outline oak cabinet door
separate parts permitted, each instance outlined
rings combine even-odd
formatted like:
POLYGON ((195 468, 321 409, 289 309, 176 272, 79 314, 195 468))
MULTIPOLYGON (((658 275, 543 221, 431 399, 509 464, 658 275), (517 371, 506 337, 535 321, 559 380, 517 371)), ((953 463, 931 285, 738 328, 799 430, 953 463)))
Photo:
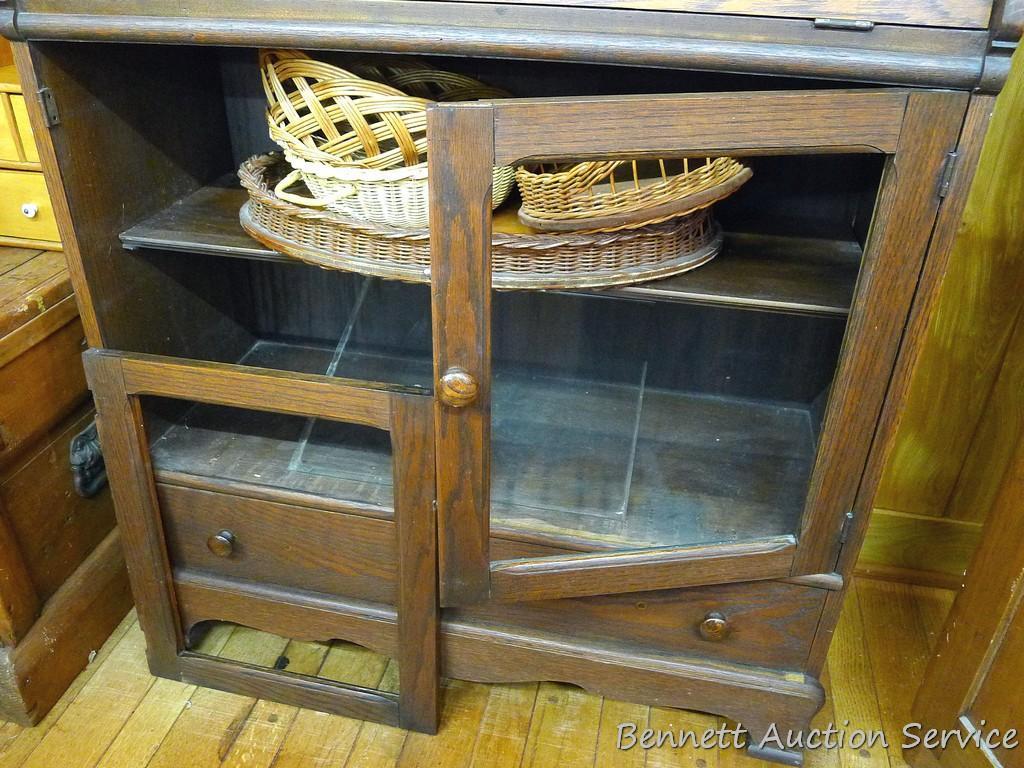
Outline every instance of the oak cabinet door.
POLYGON ((957 139, 968 98, 960 93, 880 90, 755 92, 501 101, 489 104, 435 106, 427 116, 432 146, 460 146, 459 153, 434 152, 431 165, 432 277, 442 603, 451 606, 486 600, 539 600, 829 573, 835 569, 837 553, 855 501, 938 206, 940 175, 957 139), (586 158, 664 159, 672 167, 727 153, 753 168, 753 179, 715 210, 725 231, 722 252, 705 267, 652 284, 601 291, 491 292, 489 254, 492 223, 488 202, 492 166, 586 158))

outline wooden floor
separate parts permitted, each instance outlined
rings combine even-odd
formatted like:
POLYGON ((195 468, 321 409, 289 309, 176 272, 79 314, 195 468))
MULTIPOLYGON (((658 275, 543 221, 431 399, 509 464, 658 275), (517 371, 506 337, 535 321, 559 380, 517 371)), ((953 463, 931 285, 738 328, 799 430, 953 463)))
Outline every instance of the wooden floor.
MULTIPOLYGON (((257 768, 340 768, 344 766, 538 766, 569 768, 576 766, 691 766, 695 768, 757 768, 761 763, 733 750, 660 749, 620 751, 615 748, 617 724, 627 721, 662 729, 704 729, 718 722, 709 716, 619 702, 590 695, 572 686, 551 683, 494 685, 453 682, 446 687, 441 732, 433 737, 154 678, 145 669, 143 638, 133 613, 128 616, 46 719, 34 729, 0 724, 0 768, 211 768, 218 765, 257 768)), ((925 666, 930 647, 951 604, 952 592, 861 578, 849 595, 829 658, 825 682, 830 694, 817 723, 849 721, 848 729, 885 729, 892 746, 807 753, 807 766, 904 767, 898 744, 900 729, 908 720, 910 703, 925 666)), ((258 653, 262 637, 239 627, 223 640, 239 653, 258 653)), ((283 650, 295 660, 309 644, 295 644, 283 650)), ((278 646, 263 651, 271 660, 283 651, 278 646)), ((382 665, 372 676, 390 677, 382 665)))

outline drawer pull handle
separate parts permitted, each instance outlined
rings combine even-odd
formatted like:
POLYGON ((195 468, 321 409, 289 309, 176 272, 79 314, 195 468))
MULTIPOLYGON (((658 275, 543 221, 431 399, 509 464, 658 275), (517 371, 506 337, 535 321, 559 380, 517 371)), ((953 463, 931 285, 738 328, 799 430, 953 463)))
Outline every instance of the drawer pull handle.
POLYGON ((21 212, 26 218, 33 219, 37 216, 40 207, 34 203, 23 203, 21 207, 21 212))
POLYGON ((721 612, 710 612, 705 617, 699 626, 699 631, 703 639, 714 642, 722 641, 728 636, 730 629, 727 619, 721 612))
POLYGON ((470 405, 477 399, 479 388, 478 382, 471 374, 461 367, 453 367, 448 369, 441 378, 439 392, 440 398, 443 403, 454 408, 460 408, 470 405))
POLYGON ((215 555, 219 557, 228 557, 233 554, 236 539, 233 533, 228 530, 223 530, 209 537, 207 544, 210 551, 215 555))

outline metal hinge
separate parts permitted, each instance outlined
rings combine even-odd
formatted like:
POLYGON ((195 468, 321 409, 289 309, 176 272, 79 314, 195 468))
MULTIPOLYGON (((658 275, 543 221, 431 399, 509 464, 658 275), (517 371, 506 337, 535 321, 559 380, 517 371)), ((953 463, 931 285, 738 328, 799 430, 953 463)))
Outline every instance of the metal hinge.
POLYGON ((55 99, 52 93, 48 87, 43 87, 37 91, 37 98, 39 102, 46 127, 52 127, 60 123, 60 118, 55 99))
POLYGON ((845 544, 847 540, 852 524, 854 517, 854 513, 851 511, 846 513, 843 520, 840 532, 839 539, 839 544, 845 544))
POLYGON ((814 28, 819 29, 865 32, 870 32, 874 29, 875 25, 874 21, 859 19, 848 19, 816 18, 814 21, 814 28))
POLYGON ((938 193, 938 197, 941 199, 945 198, 950 190, 952 181, 955 173, 959 156, 957 151, 952 151, 947 154, 940 178, 938 193))

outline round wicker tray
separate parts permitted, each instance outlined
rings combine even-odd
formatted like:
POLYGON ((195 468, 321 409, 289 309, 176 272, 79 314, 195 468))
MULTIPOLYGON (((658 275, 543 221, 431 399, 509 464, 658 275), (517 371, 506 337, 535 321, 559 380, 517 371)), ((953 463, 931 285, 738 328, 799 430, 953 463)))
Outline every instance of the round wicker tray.
MULTIPOLYGON (((496 217, 492 239, 492 286, 499 289, 552 289, 620 286, 667 277, 698 267, 712 259, 720 250, 723 235, 706 208, 689 216, 644 228, 609 232, 557 234, 503 232, 496 217)), ((267 247, 317 266, 412 282, 430 282, 429 230, 425 229, 400 229, 373 223, 353 221, 331 212, 299 206, 277 198, 271 190, 291 168, 277 155, 261 155, 244 162, 239 170, 239 179, 250 195, 239 216, 244 230, 267 247)))

